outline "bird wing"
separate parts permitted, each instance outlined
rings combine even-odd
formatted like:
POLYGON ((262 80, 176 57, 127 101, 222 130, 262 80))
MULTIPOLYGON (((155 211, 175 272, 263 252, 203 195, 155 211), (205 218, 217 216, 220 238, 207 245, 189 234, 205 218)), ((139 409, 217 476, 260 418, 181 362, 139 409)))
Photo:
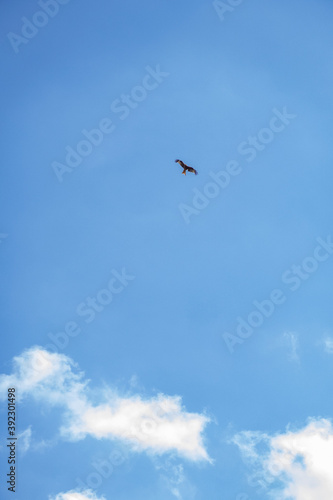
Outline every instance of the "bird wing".
POLYGON ((198 175, 198 173, 195 169, 191 167, 187 167, 187 170, 190 172, 192 172, 196 175, 198 175))
POLYGON ((175 159, 175 162, 180 164, 182 168, 185 168, 186 166, 181 160, 177 159, 176 161, 175 159))

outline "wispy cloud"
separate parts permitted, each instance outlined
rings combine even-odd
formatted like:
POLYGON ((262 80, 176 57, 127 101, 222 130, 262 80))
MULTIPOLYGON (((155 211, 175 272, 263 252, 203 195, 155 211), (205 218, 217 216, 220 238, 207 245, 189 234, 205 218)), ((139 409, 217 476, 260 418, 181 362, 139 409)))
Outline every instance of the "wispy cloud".
POLYGON ((48 352, 38 347, 33 347, 13 359, 14 369, 12 375, 0 375, 0 393, 4 398, 8 386, 16 387, 19 399, 29 396, 48 404, 63 407, 63 423, 59 434, 65 439, 74 441, 82 439, 89 435, 98 439, 120 439, 127 443, 133 451, 144 451, 155 454, 174 452, 193 461, 210 460, 203 443, 203 431, 210 419, 204 414, 186 412, 180 396, 159 395, 148 400, 137 394, 124 397, 109 389, 91 392, 88 386, 89 382, 71 359, 63 354, 48 352))
POLYGON ((185 474, 183 464, 177 462, 177 457, 172 457, 164 458, 158 457, 154 459, 155 469, 160 473, 160 478, 171 493, 177 500, 184 500, 182 499, 190 500, 195 498, 197 490, 185 474))
POLYGON ((296 362, 296 363, 300 363, 299 350, 299 339, 297 334, 293 332, 284 332, 283 336, 288 348, 288 356, 290 360, 296 362))
POLYGON ((333 478, 332 473, 333 453, 333 431, 332 424, 329 420, 319 418, 310 420, 306 426, 296 431, 287 430, 287 432, 273 436, 264 433, 245 431, 234 436, 233 441, 239 448, 243 457, 251 469, 251 484, 259 486, 267 490, 266 494, 275 500, 311 500, 315 499, 326 500, 333 500, 333 478))
POLYGON ((175 464, 170 461, 172 460, 168 460, 163 463, 155 463, 155 467, 160 473, 160 475, 167 487, 174 496, 179 500, 183 498, 180 492, 179 487, 183 482, 185 478, 182 464, 175 464))
POLYGON ((325 353, 326 351, 329 354, 333 354, 333 337, 331 337, 327 336, 323 341, 325 353))
POLYGON ((21 453, 24 454, 27 452, 30 447, 31 441, 31 437, 32 433, 30 425, 27 429, 17 435, 17 439, 19 440, 19 448, 21 453))

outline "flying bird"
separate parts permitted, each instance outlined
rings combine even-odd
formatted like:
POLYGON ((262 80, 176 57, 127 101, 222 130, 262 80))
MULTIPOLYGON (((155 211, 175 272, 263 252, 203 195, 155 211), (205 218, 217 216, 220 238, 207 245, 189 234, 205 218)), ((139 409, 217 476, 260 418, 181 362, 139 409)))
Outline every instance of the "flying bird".
POLYGON ((186 171, 188 171, 194 173, 196 175, 198 175, 198 172, 193 168, 187 165, 182 161, 178 159, 174 161, 180 164, 180 165, 183 169, 183 170, 182 174, 186 175, 186 171))

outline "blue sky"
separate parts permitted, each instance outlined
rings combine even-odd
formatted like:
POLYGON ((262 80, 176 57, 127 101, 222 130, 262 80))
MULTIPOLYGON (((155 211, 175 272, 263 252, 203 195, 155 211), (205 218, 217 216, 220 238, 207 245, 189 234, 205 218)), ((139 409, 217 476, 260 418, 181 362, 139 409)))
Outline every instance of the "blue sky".
POLYGON ((333 498, 333 483, 325 464, 333 459, 332 357, 333 353, 332 306, 333 235, 331 200, 333 73, 331 61, 333 5, 329 0, 257 1, 120 2, 30 1, 3 4, 1 27, 3 71, 2 90, 2 158, 0 256, 2 284, 1 415, 1 498, 13 498, 3 482, 9 468, 7 447, 7 388, 14 386, 17 394, 16 498, 57 500, 224 499, 237 500, 333 498), (199 174, 182 176, 177 157, 198 170, 199 174))

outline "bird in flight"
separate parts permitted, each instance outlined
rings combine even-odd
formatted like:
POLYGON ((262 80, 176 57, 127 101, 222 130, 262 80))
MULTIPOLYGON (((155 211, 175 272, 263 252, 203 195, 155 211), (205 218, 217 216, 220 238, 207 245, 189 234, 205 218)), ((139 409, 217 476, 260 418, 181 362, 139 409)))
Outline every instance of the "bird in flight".
POLYGON ((183 170, 182 174, 186 175, 186 171, 192 172, 196 175, 198 175, 198 172, 193 168, 187 165, 182 161, 178 159, 174 161, 180 164, 180 165, 183 169, 183 170))

